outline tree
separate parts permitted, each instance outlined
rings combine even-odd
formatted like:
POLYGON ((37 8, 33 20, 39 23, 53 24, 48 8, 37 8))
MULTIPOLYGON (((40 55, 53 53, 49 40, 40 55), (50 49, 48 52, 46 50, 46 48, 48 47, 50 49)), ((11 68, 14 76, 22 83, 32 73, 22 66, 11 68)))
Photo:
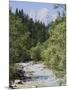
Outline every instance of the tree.
POLYGON ((19 15, 18 8, 16 8, 16 10, 15 15, 18 16, 19 15))
POLYGON ((54 9, 61 8, 63 9, 63 16, 67 15, 66 14, 66 4, 56 4, 55 6, 54 4, 54 9))

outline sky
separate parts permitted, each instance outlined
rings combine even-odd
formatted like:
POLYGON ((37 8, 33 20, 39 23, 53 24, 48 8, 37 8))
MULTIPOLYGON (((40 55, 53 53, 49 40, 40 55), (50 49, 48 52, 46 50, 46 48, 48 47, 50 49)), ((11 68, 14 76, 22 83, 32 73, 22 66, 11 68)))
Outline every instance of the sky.
POLYGON ((16 9, 17 8, 21 10, 22 8, 24 12, 25 13, 29 15, 29 17, 33 18, 34 22, 36 20, 38 20, 42 22, 46 24, 44 25, 46 25, 50 22, 55 20, 56 19, 58 15, 57 14, 57 13, 59 10, 62 16, 63 8, 59 7, 58 9, 54 9, 54 5, 56 4, 49 3, 45 3, 33 2, 19 1, 10 1, 9 5, 14 13, 16 9))

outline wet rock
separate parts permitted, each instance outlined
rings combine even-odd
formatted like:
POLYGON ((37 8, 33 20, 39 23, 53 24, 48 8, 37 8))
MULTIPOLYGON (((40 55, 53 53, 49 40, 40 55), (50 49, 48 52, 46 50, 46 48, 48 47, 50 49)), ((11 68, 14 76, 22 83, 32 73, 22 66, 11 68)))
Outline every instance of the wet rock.
POLYGON ((15 80, 15 84, 18 84, 20 81, 21 80, 15 80))
POLYGON ((19 84, 23 84, 23 81, 21 80, 17 83, 19 84))
POLYGON ((16 87, 17 87, 14 81, 11 80, 9 83, 9 87, 13 89, 16 87))

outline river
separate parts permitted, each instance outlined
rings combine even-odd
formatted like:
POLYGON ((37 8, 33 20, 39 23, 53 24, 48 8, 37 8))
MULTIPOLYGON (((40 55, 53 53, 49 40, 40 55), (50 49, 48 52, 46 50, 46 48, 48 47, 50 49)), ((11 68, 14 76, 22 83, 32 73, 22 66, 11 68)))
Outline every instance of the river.
MULTIPOLYGON (((59 80, 52 71, 53 70, 48 69, 44 64, 40 63, 33 63, 31 60, 30 62, 22 63, 17 63, 18 66, 22 66, 25 68, 23 68, 25 72, 25 76, 28 77, 30 77, 26 80, 27 81, 22 83, 24 84, 16 84, 17 88, 26 88, 39 87, 46 87, 55 86, 59 86, 60 83, 59 80)), ((17 80, 14 81, 17 82, 17 80)))

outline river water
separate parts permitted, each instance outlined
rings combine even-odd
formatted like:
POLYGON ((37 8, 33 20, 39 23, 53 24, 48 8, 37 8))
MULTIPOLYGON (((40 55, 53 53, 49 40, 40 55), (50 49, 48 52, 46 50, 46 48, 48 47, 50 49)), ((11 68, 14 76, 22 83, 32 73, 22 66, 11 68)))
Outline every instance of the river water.
POLYGON ((59 86, 59 81, 55 75, 52 71, 53 70, 49 70, 44 64, 29 62, 25 63, 18 63, 19 66, 23 66, 25 68, 23 68, 25 72, 25 76, 28 77, 30 77, 25 81, 27 82, 22 82, 24 83, 20 85, 19 83, 19 85, 17 84, 18 87, 25 88, 38 87, 46 87, 55 86, 59 86))

